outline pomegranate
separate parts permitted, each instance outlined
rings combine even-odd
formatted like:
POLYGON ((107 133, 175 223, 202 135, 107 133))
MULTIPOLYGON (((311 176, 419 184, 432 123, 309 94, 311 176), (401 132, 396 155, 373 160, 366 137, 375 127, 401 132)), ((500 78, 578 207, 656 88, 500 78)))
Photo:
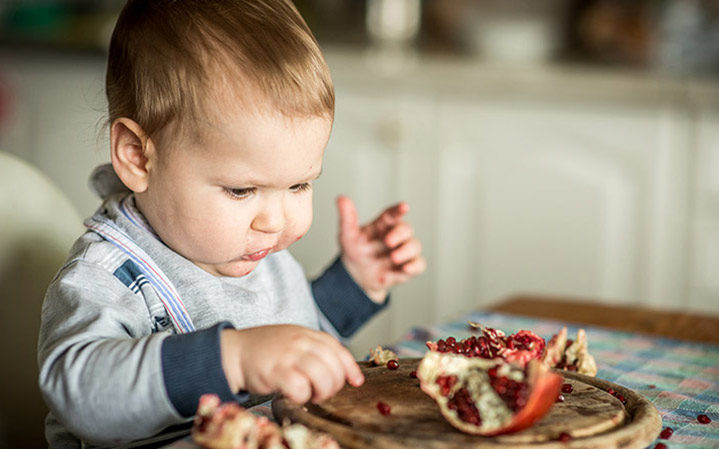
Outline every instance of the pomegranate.
POLYGON ((217 395, 207 394, 201 397, 192 430, 192 437, 195 443, 205 449, 339 449, 339 444, 328 434, 313 431, 301 424, 286 424, 281 427, 262 416, 257 416, 235 403, 222 403, 217 395))
POLYGON ((547 344, 542 359, 546 363, 551 367, 577 372, 591 376, 595 376, 597 372, 597 367, 594 357, 589 354, 586 339, 586 332, 582 329, 578 330, 576 340, 572 341, 567 339, 567 328, 563 327, 558 334, 554 335, 547 344))
POLYGON ((481 330, 481 336, 472 336, 459 342, 453 337, 449 337, 445 340, 440 339, 436 342, 427 342, 427 347, 432 351, 457 354, 468 357, 490 359, 499 358, 523 366, 527 364, 530 360, 540 358, 545 348, 545 340, 530 331, 522 330, 507 337, 503 331, 491 328, 483 327, 479 324, 470 322, 472 326, 481 330))
POLYGON ((379 401, 376 406, 377 406, 378 411, 384 416, 388 416, 391 412, 391 407, 387 404, 381 401, 379 401))
POLYGON ((374 349, 370 349, 370 355, 369 362, 376 366, 386 365, 391 359, 397 361, 398 357, 396 353, 388 349, 383 348, 380 344, 374 349))
POLYGON ((573 371, 592 376, 596 375, 597 369, 595 360, 588 352, 586 338, 586 332, 582 329, 578 330, 577 339, 573 341, 567 339, 567 330, 565 326, 545 344, 544 340, 533 332, 526 330, 521 330, 514 334, 507 336, 500 330, 481 326, 479 323, 469 322, 470 326, 481 331, 481 336, 474 336, 458 341, 453 337, 441 339, 436 342, 427 342, 427 346, 430 350, 434 351, 488 359, 499 358, 523 366, 533 359, 542 359, 549 367, 573 371))
POLYGON ((563 379, 538 360, 531 360, 523 366, 517 363, 508 363, 500 358, 489 359, 478 356, 472 357, 434 350, 426 353, 419 365, 417 373, 421 389, 436 401, 442 414, 451 425, 466 433, 488 436, 518 431, 530 426, 546 414, 557 399, 563 379))
POLYGON ((712 420, 706 415, 705 414, 701 414, 697 416, 697 421, 702 424, 707 424, 711 423, 712 420))
POLYGON ((387 368, 391 370, 395 370, 399 368, 399 362, 395 359, 390 359, 386 364, 387 368))
POLYGON ((673 434, 673 429, 670 427, 665 427, 661 432, 659 436, 659 438, 664 439, 669 439, 673 434))

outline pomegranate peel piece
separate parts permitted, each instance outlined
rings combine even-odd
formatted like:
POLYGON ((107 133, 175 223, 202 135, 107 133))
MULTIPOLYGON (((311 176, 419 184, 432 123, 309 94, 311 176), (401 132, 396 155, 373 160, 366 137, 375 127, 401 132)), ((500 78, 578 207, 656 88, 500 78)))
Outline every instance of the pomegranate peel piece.
POLYGON ((567 339, 567 328, 563 327, 558 334, 554 335, 547 344, 542 360, 551 367, 574 371, 591 376, 595 376, 597 372, 597 367, 595 359, 588 351, 586 333, 583 328, 578 330, 576 340, 572 341, 567 339))
POLYGON ((369 362, 376 366, 381 366, 386 365, 389 361, 394 360, 396 361, 398 358, 397 354, 391 350, 383 348, 380 344, 374 349, 370 349, 370 355, 369 362))
POLYGON ((471 358, 454 354, 429 351, 420 362, 417 372, 422 390, 436 401, 442 414, 449 423, 461 431, 472 434, 488 436, 519 431, 530 426, 546 414, 555 402, 560 390, 562 377, 554 373, 544 364, 537 360, 530 361, 525 368, 497 359, 471 358))

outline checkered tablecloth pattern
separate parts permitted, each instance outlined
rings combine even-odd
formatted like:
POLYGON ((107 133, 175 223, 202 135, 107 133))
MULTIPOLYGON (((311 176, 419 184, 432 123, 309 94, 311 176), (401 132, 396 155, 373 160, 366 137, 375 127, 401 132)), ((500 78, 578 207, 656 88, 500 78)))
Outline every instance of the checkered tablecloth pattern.
POLYGON ((478 322, 485 326, 504 330, 508 334, 523 329, 531 330, 547 340, 563 326, 567 325, 569 338, 573 338, 579 326, 587 331, 589 350, 597 360, 598 370, 597 377, 619 384, 640 393, 654 404, 662 415, 663 427, 671 427, 675 433, 667 440, 657 440, 648 447, 652 448, 660 441, 672 449, 692 449, 719 448, 719 346, 687 342, 632 333, 620 332, 598 327, 574 325, 570 323, 495 313, 477 312, 443 324, 413 329, 397 344, 392 347, 401 357, 420 357, 426 352, 425 341, 448 337, 463 338, 473 335, 467 321, 478 322), (709 424, 700 424, 697 420, 698 414, 705 414, 713 421, 709 424))

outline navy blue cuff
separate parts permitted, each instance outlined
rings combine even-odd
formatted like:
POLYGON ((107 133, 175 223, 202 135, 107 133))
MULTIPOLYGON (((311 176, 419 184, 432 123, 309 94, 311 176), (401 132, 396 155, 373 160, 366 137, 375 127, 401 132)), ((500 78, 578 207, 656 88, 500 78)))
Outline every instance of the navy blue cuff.
POLYGON ((386 307, 389 302, 389 296, 383 304, 378 304, 372 301, 351 277, 338 257, 334 262, 319 278, 312 282, 312 292, 318 307, 331 323, 342 337, 349 337, 355 332, 376 313, 386 307))
POLYGON ((200 396, 207 393, 217 394, 222 401, 231 401, 242 402, 248 399, 249 395, 245 393, 235 394, 231 391, 222 366, 220 343, 221 330, 234 327, 229 322, 222 322, 210 328, 194 332, 169 336, 163 340, 161 351, 162 372, 164 377, 165 387, 171 402, 181 416, 190 418, 196 412, 200 396))

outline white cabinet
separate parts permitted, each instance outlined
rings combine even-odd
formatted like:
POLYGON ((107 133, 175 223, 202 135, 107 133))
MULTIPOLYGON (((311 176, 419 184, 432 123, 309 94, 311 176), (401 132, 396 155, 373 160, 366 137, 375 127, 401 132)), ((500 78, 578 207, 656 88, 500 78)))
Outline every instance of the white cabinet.
POLYGON ((594 298, 620 302, 634 301, 666 306, 684 294, 686 225, 681 218, 687 215, 687 168, 692 154, 677 144, 678 137, 687 133, 687 127, 671 109, 625 104, 610 107, 576 103, 482 100, 470 102, 449 101, 442 104, 439 134, 441 138, 439 175, 440 193, 438 216, 446 217, 438 223, 437 289, 457 301, 461 311, 518 293, 529 293, 594 298))
POLYGON ((696 124, 697 157, 696 162, 697 176, 693 185, 696 200, 693 215, 692 275, 690 279, 690 303, 693 308, 701 307, 719 314, 719 108, 700 108, 696 124))

